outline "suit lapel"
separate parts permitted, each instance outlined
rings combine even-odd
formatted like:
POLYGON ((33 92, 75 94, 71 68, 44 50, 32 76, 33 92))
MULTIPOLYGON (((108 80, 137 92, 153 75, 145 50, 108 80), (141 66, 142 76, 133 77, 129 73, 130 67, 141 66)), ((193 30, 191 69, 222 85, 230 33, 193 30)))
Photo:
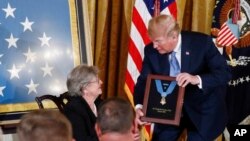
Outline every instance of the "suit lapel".
POLYGON ((161 74, 165 75, 169 75, 169 69, 170 71, 169 67, 170 68, 168 57, 168 54, 163 54, 165 55, 162 55, 158 58, 160 58, 159 61, 160 59, 159 65, 159 69, 158 69, 161 74))
POLYGON ((150 73, 162 75, 168 75, 169 73, 169 67, 168 54, 159 54, 157 50, 153 48, 153 44, 152 43, 149 49, 151 49, 147 51, 152 53, 147 56, 150 58, 150 62, 152 65, 152 72, 150 72, 150 73))
POLYGON ((192 52, 191 51, 189 48, 190 42, 189 38, 186 38, 184 33, 183 35, 182 33, 182 37, 181 50, 181 72, 188 72, 189 68, 187 68, 191 65, 189 65, 190 61, 190 56, 192 52))

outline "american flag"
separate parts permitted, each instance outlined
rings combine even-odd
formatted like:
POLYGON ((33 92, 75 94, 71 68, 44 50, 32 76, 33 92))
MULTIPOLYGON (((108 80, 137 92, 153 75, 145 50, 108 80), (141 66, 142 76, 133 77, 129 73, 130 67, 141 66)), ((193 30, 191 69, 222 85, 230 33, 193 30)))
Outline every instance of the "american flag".
POLYGON ((161 14, 167 14, 171 15, 176 18, 177 16, 177 10, 176 1, 174 0, 135 0, 133 11, 131 29, 130 33, 129 48, 127 64, 126 76, 125 83, 125 90, 130 101, 133 103, 133 97, 134 87, 141 70, 143 57, 144 57, 144 46, 150 42, 150 40, 147 34, 148 21, 152 18, 153 15, 159 11, 160 11, 161 14), (159 10, 154 7, 158 7, 161 9, 159 10))
POLYGON ((223 25, 222 25, 220 30, 218 34, 218 37, 216 39, 219 46, 229 46, 233 45, 237 43, 239 38, 239 32, 238 25, 232 23, 232 19, 227 20, 223 25))
MULTIPOLYGON (((47 94, 52 94, 56 95, 66 91, 66 87, 65 83, 68 72, 74 67, 74 61, 72 39, 69 0, 27 0, 23 1, 17 0, 1 0, 0 3, 0 77, 0 104, 3 105, 32 102, 36 96, 47 94)), ((0 107, 2 112, 4 108, 0 107)))
POLYGON ((230 46, 234 45, 238 43, 239 36, 239 28, 237 24, 237 22, 240 18, 240 0, 234 0, 234 8, 232 20, 231 18, 224 22, 218 34, 218 36, 216 40, 219 46, 230 46))

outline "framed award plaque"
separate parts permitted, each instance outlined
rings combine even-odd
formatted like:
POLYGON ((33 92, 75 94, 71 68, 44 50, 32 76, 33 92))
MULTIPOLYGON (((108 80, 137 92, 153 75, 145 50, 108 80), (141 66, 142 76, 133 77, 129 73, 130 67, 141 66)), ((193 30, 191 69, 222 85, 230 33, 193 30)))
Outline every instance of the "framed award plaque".
POLYGON ((144 97, 143 106, 143 111, 144 115, 141 120, 154 123, 159 123, 173 125, 179 125, 183 103, 184 93, 185 89, 184 88, 177 85, 176 79, 177 78, 163 75, 155 75, 149 74, 147 78, 146 88, 144 97))

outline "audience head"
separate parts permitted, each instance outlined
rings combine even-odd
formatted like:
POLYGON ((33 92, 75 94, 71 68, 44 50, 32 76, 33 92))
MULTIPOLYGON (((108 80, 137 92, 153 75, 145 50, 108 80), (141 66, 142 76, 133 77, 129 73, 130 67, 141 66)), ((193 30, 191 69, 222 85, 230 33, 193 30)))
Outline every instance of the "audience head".
MULTIPOLYGON (((135 112, 131 104, 127 101, 123 99, 119 98, 112 98, 106 100, 99 106, 96 123, 96 127, 95 128, 97 132, 97 134, 100 140, 103 141, 109 140, 110 141, 114 138, 119 139, 115 137, 117 137, 121 134, 126 140, 127 141, 133 140, 133 131, 135 127, 135 112), (109 137, 105 139, 101 138, 107 134, 110 134, 108 135, 109 137)), ((121 141, 123 140, 118 139, 121 141)))
POLYGON ((59 111, 53 110, 37 110, 23 116, 21 119, 19 126, 17 128, 17 132, 19 139, 19 141, 71 141, 73 140, 72 133, 72 128, 70 123, 66 117, 61 113, 59 111))
POLYGON ((77 66, 68 74, 67 81, 67 87, 70 95, 73 96, 81 96, 87 93, 89 93, 97 95, 97 96, 101 94, 102 93, 101 86, 102 82, 99 78, 98 75, 99 71, 97 67, 95 66, 90 66, 83 64, 77 66))

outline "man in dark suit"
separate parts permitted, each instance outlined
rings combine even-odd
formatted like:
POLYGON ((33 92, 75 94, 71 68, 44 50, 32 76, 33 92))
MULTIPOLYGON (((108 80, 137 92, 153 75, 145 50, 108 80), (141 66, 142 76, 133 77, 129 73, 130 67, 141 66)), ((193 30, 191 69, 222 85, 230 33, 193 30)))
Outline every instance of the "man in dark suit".
POLYGON ((188 141, 212 141, 222 133, 225 127, 227 120, 227 116, 225 102, 226 86, 231 77, 226 61, 216 48, 210 37, 204 34, 195 32, 181 32, 177 23, 171 16, 165 15, 160 15, 150 20, 148 27, 148 33, 152 41, 153 42, 145 46, 143 64, 140 76, 138 78, 134 91, 134 101, 136 106, 137 124, 143 125, 146 123, 139 118, 143 115, 142 108, 147 76, 149 74, 168 75, 176 77, 177 84, 180 86, 185 87, 184 101, 181 120, 179 126, 168 125, 164 124, 155 124, 152 140, 155 141, 176 141, 184 129, 187 129, 188 141), (175 56, 177 60, 177 65, 179 69, 175 75, 173 72, 173 67, 169 61, 175 57, 170 57, 173 52, 175 52, 175 56))

